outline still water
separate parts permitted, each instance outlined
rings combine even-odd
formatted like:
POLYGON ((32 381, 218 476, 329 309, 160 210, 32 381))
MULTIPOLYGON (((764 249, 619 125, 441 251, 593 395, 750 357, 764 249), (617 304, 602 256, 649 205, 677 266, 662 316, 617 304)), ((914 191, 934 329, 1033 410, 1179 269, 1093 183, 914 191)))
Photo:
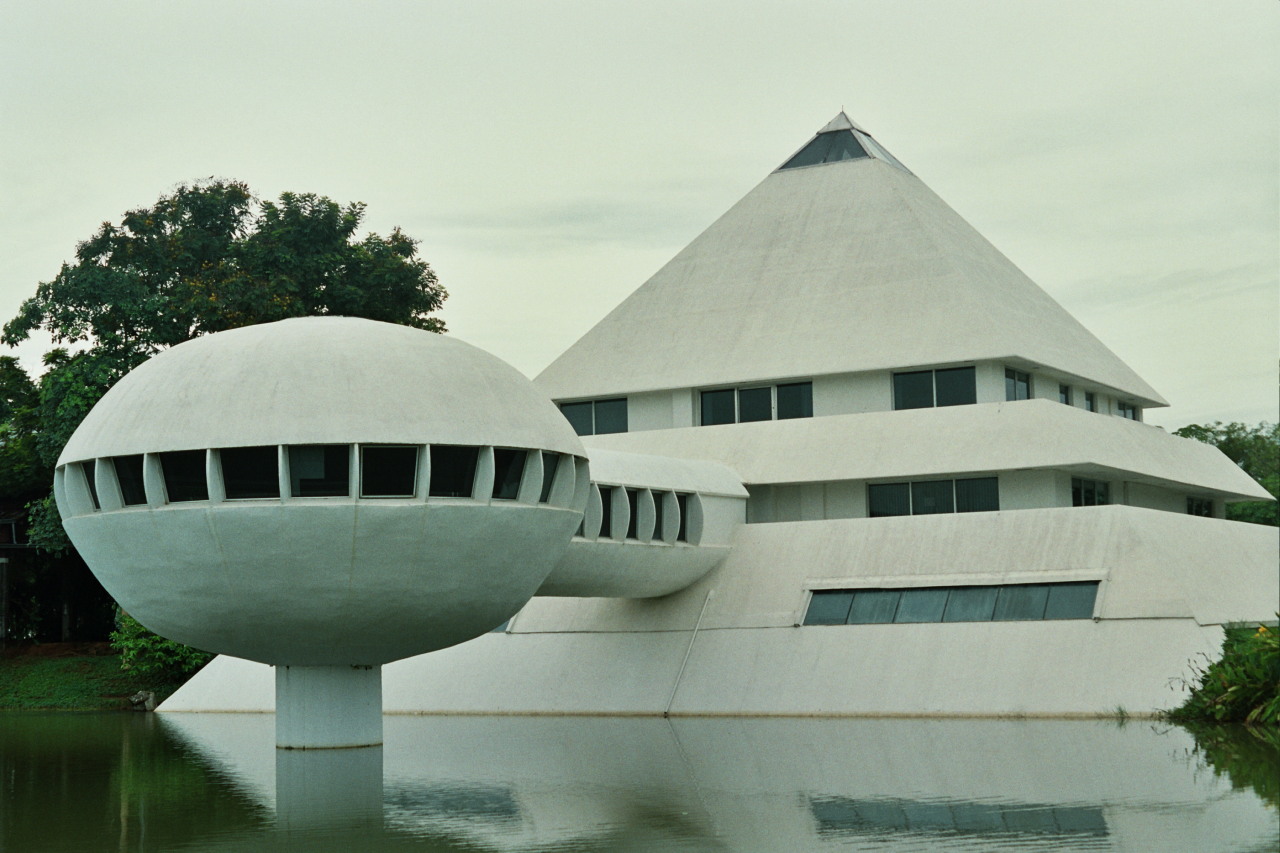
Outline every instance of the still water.
POLYGON ((1182 728, 1148 722, 929 720, 386 717, 386 746, 372 750, 276 751, 272 716, 232 714, 2 714, 0 718, 0 849, 7 853, 58 851, 549 851, 759 851, 1275 851, 1280 845, 1280 749, 1240 729, 1202 732, 1199 742, 1182 728))

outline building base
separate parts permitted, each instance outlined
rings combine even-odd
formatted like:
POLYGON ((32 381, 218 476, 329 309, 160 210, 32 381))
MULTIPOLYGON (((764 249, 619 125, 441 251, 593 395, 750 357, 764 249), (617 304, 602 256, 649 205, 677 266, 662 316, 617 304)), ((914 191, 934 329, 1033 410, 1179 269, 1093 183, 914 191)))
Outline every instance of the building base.
POLYGON ((381 666, 275 666, 276 706, 276 746, 282 749, 327 749, 378 746, 383 743, 381 666))

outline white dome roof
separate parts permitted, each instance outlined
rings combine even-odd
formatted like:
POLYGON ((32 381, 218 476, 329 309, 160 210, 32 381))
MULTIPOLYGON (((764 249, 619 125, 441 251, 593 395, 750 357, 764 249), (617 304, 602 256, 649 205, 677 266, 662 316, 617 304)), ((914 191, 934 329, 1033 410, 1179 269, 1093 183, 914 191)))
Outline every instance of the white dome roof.
POLYGON ((489 445, 542 449, 584 456, 582 445, 557 408, 520 373, 496 357, 456 339, 403 326, 347 317, 309 317, 241 328, 197 338, 160 353, 128 374, 99 401, 69 441, 58 464, 97 457, 177 450, 264 445, 324 443, 389 443, 489 445))

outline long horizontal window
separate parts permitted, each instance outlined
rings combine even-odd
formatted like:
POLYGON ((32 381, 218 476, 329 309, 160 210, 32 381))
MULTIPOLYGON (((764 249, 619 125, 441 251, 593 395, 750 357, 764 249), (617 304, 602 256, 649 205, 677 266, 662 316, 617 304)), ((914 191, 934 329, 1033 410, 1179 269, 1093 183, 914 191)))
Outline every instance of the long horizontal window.
POLYGON ((708 390, 700 393, 700 425, 715 425, 813 417, 812 382, 798 382, 774 385, 708 390))
POLYGON ((936 480, 868 485, 869 516, 876 517, 934 514, 960 512, 999 511, 998 477, 984 477, 949 480, 936 480))
POLYGON ((867 624, 951 622, 1029 621, 1092 618, 1098 585, 1096 581, 1060 583, 884 589, 830 590, 814 591, 804 621, 805 625, 867 624))
POLYGON ((893 374, 893 402, 895 410, 962 405, 976 403, 976 388, 975 367, 966 367, 905 372, 893 374))
POLYGON ((559 404, 560 410, 578 435, 595 435, 628 432, 627 398, 609 399, 563 403, 559 404))

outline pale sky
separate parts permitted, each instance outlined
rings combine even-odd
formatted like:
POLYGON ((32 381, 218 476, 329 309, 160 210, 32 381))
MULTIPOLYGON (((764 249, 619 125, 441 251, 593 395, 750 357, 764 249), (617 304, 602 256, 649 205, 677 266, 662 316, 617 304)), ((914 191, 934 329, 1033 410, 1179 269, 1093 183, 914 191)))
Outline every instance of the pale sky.
MULTIPOLYGON (((367 226, 382 233, 397 225, 413 236, 451 294, 443 313, 452 333, 535 375, 843 108, 1174 405, 1147 413, 1147 421, 1172 428, 1191 422, 1276 420, 1280 325, 1280 4, 1272 0, 850 0, 846 2, 347 2, 10 2, 0 5, 0 234, 0 322, 99 226, 183 183, 213 175, 244 180, 263 198, 288 190, 368 203, 367 226)), ((19 351, 33 367, 47 341, 19 351)))

